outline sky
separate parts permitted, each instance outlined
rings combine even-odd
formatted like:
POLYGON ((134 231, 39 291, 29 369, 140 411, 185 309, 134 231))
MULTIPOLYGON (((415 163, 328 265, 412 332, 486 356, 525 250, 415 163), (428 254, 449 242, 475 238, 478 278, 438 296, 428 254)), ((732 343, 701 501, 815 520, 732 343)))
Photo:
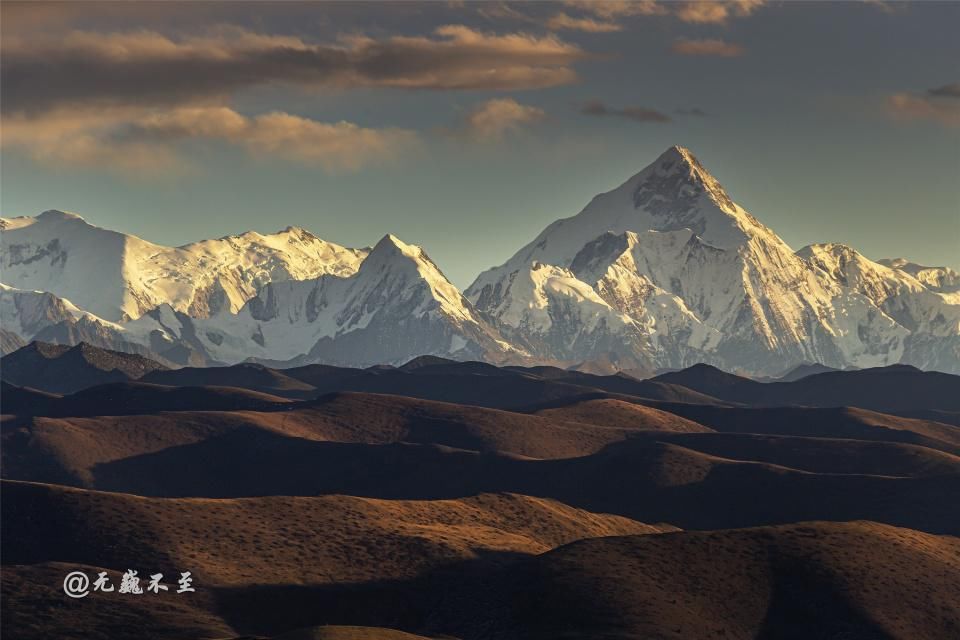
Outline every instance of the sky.
POLYGON ((502 2, 188 3, 5 2, 0 5, 0 209, 5 217, 34 214, 53 208, 77 212, 91 223, 170 245, 255 230, 265 233, 296 225, 343 246, 370 246, 387 232, 424 247, 454 283, 465 288, 480 271, 504 261, 552 221, 576 214, 594 195, 616 187, 675 143, 689 148, 737 201, 796 249, 813 242, 846 242, 871 258, 906 257, 921 264, 960 268, 960 38, 960 3, 820 2, 502 2))

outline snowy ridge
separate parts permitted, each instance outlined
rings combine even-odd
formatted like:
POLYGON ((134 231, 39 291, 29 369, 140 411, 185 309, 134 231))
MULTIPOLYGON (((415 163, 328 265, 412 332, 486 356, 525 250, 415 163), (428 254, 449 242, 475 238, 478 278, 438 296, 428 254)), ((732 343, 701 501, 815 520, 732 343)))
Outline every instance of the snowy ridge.
POLYGON ((14 332, 21 337, 28 340, 44 329, 59 323, 77 320, 87 314, 70 302, 47 292, 37 291, 23 291, 0 283, 0 324, 5 330, 14 332))
POLYGON ((942 337, 960 334, 960 301, 956 297, 933 290, 907 271, 891 268, 870 260, 850 247, 836 243, 811 245, 800 250, 798 254, 843 286, 855 290, 868 298, 899 324, 911 331, 942 337))
POLYGON ((175 338, 152 336, 160 342, 151 342, 150 328, 146 330, 133 324, 118 324, 107 321, 79 308, 71 302, 47 292, 19 290, 0 283, 0 325, 7 334, 15 334, 24 345, 34 340, 47 343, 73 345, 83 342, 99 347, 148 355, 163 362, 173 364, 207 364, 206 358, 202 356, 194 358, 174 356, 173 360, 166 360, 166 350, 177 342, 175 338))
MULTIPOLYGON (((494 358, 510 350, 419 247, 405 243, 388 234, 373 248, 356 273, 348 277, 325 275, 313 280, 272 282, 268 284, 236 314, 220 314, 210 318, 188 320, 189 332, 213 359, 224 362, 238 362, 247 358, 358 363, 400 363, 422 353, 470 358, 494 358)), ((185 318, 168 314, 166 321, 141 319, 144 331, 148 322, 157 323, 151 330, 162 330, 182 339, 185 318)))
POLYGON ((322 240, 306 231, 294 227, 266 236, 253 232, 190 244, 176 248, 162 246, 128 235, 90 225, 76 214, 49 210, 36 217, 1 219, 3 281, 19 289, 48 291, 112 322, 134 319, 163 303, 194 317, 207 317, 223 311, 236 312, 260 287, 270 281, 315 278, 322 274, 349 275, 354 273, 368 251, 349 249, 322 240))
POLYGON ((960 272, 944 267, 928 267, 913 263, 903 258, 894 259, 879 259, 877 263, 890 268, 898 270, 911 275, 931 290, 941 293, 960 293, 960 272))

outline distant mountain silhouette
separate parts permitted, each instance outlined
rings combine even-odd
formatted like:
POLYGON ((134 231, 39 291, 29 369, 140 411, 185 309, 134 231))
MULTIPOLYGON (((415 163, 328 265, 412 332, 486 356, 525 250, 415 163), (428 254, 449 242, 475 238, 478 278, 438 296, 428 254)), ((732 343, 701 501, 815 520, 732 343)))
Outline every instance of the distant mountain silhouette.
POLYGON ((657 376, 651 380, 682 386, 730 402, 761 406, 777 406, 796 405, 816 407, 855 406, 879 411, 922 410, 960 411, 960 376, 936 372, 925 372, 911 366, 903 365, 848 371, 831 371, 807 376, 794 381, 763 383, 730 374, 705 364, 700 364, 686 369, 657 376))
POLYGON ((108 350, 82 343, 72 347, 39 342, 32 343, 0 359, 0 375, 4 381, 17 386, 34 388, 55 393, 69 393, 95 385, 139 379, 151 372, 165 370, 165 366, 140 355, 108 350))
POLYGON ((817 363, 808 363, 799 365, 778 378, 777 381, 782 382, 790 382, 799 380, 808 376, 826 372, 839 371, 836 368, 817 363))

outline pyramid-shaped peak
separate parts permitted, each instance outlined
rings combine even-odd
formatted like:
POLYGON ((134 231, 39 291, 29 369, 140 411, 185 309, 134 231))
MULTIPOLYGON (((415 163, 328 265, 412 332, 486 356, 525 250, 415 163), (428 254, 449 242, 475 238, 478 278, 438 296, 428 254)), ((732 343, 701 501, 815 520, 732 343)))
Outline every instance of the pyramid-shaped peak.
POLYGON ((662 153, 643 173, 652 173, 657 176, 662 177, 677 175, 682 175, 698 182, 714 185, 719 189, 719 183, 714 179, 691 151, 685 147, 674 145, 662 153))
POLYGON ((699 163, 694 155, 688 148, 678 145, 674 145, 670 147, 659 156, 656 162, 676 162, 692 166, 699 163))
POLYGON ((719 207, 728 213, 736 212, 736 206, 723 187, 706 169, 688 148, 676 145, 663 152, 656 160, 630 179, 624 186, 634 194, 635 202, 639 207, 653 200, 669 203, 688 203, 693 198, 703 195, 710 199, 719 207))
POLYGON ((421 247, 404 242, 394 235, 388 233, 380 239, 370 252, 368 256, 361 266, 362 270, 368 270, 375 265, 397 264, 399 262, 411 264, 433 264, 421 247))
POLYGON ((409 245, 401 240, 395 235, 388 233, 381 238, 374 247, 372 253, 395 252, 407 253, 418 248, 413 245, 409 245))

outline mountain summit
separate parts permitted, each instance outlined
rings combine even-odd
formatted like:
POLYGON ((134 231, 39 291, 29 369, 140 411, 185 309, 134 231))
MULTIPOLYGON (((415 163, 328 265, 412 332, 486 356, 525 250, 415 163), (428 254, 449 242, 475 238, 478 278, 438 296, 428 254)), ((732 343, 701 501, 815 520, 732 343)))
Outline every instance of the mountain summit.
POLYGON ((605 232, 615 233, 656 231, 661 232, 689 230, 704 244, 723 249, 739 247, 754 235, 775 236, 772 232, 732 201, 720 183, 711 175, 688 149, 674 145, 660 155, 655 161, 613 190, 594 197, 580 213, 572 217, 559 220, 550 225, 504 265, 483 273, 471 287, 470 292, 495 282, 505 269, 511 271, 535 261, 550 264, 568 264, 586 244, 605 232))

